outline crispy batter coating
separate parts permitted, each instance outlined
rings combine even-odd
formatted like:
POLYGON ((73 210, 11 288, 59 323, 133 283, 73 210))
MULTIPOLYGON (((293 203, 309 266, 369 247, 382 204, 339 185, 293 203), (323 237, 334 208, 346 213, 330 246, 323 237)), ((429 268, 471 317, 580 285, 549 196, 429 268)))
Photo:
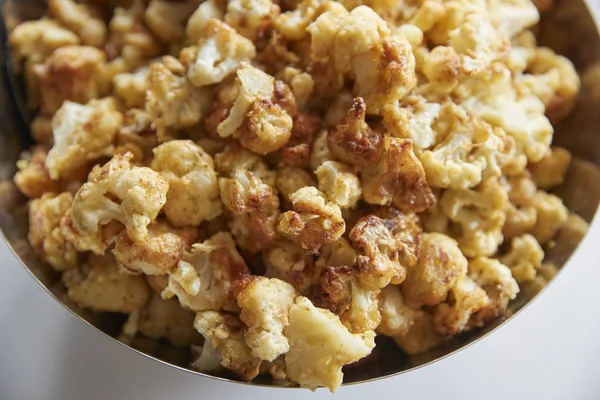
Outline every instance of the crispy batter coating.
POLYGON ((120 273, 115 260, 112 255, 98 256, 91 255, 87 264, 66 271, 62 276, 62 280, 68 290, 68 297, 79 305, 93 311, 129 313, 143 308, 149 300, 151 293, 143 277, 120 273))
POLYGON ((375 333, 371 331, 353 335, 340 321, 334 314, 329 311, 315 307, 307 298, 299 296, 290 310, 289 324, 285 327, 284 332, 289 341, 290 349, 285 355, 286 371, 289 377, 303 386, 313 390, 323 385, 334 392, 341 384, 343 378, 342 367, 358 360, 370 354, 375 345, 374 341, 375 333))
POLYGON ((213 159, 199 146, 189 140, 172 140, 153 149, 154 157, 150 166, 154 170, 160 173, 163 178, 169 183, 169 190, 167 194, 167 201, 162 210, 167 218, 176 227, 188 226, 198 226, 202 221, 212 219, 220 215, 222 210, 222 205, 219 198, 219 189, 213 159))
POLYGON ((184 253, 183 258, 178 262, 176 270, 170 274, 167 287, 162 294, 163 298, 169 298, 176 295, 183 307, 193 311, 216 310, 238 311, 233 292, 236 282, 250 275, 249 271, 244 260, 236 250, 233 238, 229 233, 219 232, 206 241, 192 245, 191 251, 184 253))
POLYGON ((52 128, 54 140, 53 146, 48 153, 45 163, 52 179, 57 179, 71 173, 102 156, 111 156, 113 141, 119 127, 123 120, 123 116, 117 109, 113 98, 108 97, 100 100, 92 100, 85 105, 81 105, 70 101, 65 101, 52 119, 52 128))
POLYGON ((200 358, 194 363, 194 367, 203 372, 210 372, 214 371, 216 361, 224 367, 232 371, 240 378, 246 381, 250 381, 258 375, 261 360, 253 355, 252 351, 245 341, 245 334, 246 328, 237 315, 213 311, 203 311, 197 313, 194 322, 194 327, 201 333, 205 340, 200 358))
POLYGON ((338 205, 328 200, 325 194, 314 187, 303 187, 289 196, 293 206, 293 211, 288 211, 280 215, 278 226, 278 230, 280 234, 298 244, 309 253, 317 254, 322 246, 335 241, 344 233, 346 226, 338 205))
POLYGON ((419 239, 421 232, 418 217, 414 214, 406 214, 393 208, 379 210, 378 214, 372 214, 359 219, 350 232, 349 237, 358 253, 357 259, 358 271, 357 277, 363 286, 372 290, 381 289, 390 284, 400 284, 405 280, 407 269, 412 267, 417 263, 419 244, 419 239))
POLYGON ((135 241, 144 241, 149 237, 148 226, 156 217, 166 201, 168 184, 158 173, 146 167, 138 167, 131 165, 132 153, 116 155, 102 167, 98 165, 91 172, 86 183, 77 191, 72 205, 60 222, 61 231, 65 238, 76 247, 78 251, 91 251, 97 254, 102 254, 114 240, 114 236, 124 226, 129 237, 135 241), (121 224, 115 225, 116 220, 121 224))
POLYGON ((455 240, 441 233, 425 233, 420 236, 418 261, 415 267, 409 269, 406 279, 401 287, 403 297, 409 305, 418 308, 423 305, 433 306, 445 300, 449 292, 460 278, 467 274, 468 261, 459 249, 458 244, 455 240))
POLYGON ((236 289, 236 300, 241 310, 240 318, 248 328, 245 334, 246 343, 251 349, 254 356, 262 360, 271 362, 281 355, 289 351, 289 342, 283 333, 284 328, 289 324, 289 318, 290 308, 295 304, 296 292, 293 286, 282 280, 257 276, 241 282, 236 289))
POLYGON ((73 200, 73 194, 66 192, 57 195, 50 192, 47 192, 39 198, 31 201, 29 205, 29 230, 28 239, 31 246, 39 255, 45 261, 58 271, 62 271, 74 267, 78 264, 78 254, 72 244, 67 242, 61 232, 59 225, 61 219, 70 207, 73 200))

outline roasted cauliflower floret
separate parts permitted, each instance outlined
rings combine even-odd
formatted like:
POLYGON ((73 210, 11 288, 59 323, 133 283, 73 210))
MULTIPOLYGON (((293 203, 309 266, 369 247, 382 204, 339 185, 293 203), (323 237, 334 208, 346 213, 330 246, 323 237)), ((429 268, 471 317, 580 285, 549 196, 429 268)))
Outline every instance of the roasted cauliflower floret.
POLYGON ((65 238, 76 247, 78 251, 91 251, 97 254, 102 254, 112 242, 116 233, 122 229, 122 225, 113 223, 117 221, 125 226, 128 236, 135 241, 144 241, 149 237, 148 226, 157 216, 165 202, 169 184, 156 172, 146 167, 131 166, 132 153, 122 155, 116 155, 103 166, 95 166, 89 176, 88 181, 77 192, 71 207, 61 221, 61 231, 65 238))
POLYGON ((271 170, 262 158, 256 154, 244 148, 235 141, 229 145, 221 152, 215 155, 215 160, 217 172, 221 176, 231 176, 238 170, 251 172, 267 185, 275 188, 276 182, 276 175, 275 171, 271 170))
POLYGON ((123 120, 122 114, 118 111, 112 97, 99 100, 92 100, 84 106, 70 101, 65 101, 62 106, 56 113, 52 119, 52 125, 54 144, 48 153, 45 163, 52 179, 56 179, 78 170, 88 163, 101 157, 111 155, 113 150, 112 144, 118 129, 123 120))
POLYGON ((273 104, 269 99, 261 99, 254 102, 247 114, 244 122, 239 132, 239 139, 241 144, 248 149, 259 154, 266 154, 277 150, 286 145, 292 134, 293 121, 289 114, 277 104, 273 104))
POLYGON ((222 206, 219 195, 219 191, 213 159, 199 146, 189 140, 174 140, 165 143, 155 148, 151 168, 161 174, 169 184, 169 189, 163 211, 169 221, 175 226, 198 226, 202 221, 212 219, 221 214, 222 206))
POLYGON ((533 207, 535 207, 537 216, 536 223, 529 233, 531 233, 542 246, 554 238, 559 230, 567 220, 569 213, 567 209, 560 198, 554 195, 539 190, 532 200, 533 207))
POLYGON ((242 282, 236 290, 236 300, 241 310, 240 318, 248 328, 245 334, 246 342, 255 357, 267 361, 273 361, 279 356, 286 353, 289 349, 289 343, 283 332, 284 328, 288 325, 290 308, 294 305, 296 294, 294 287, 288 283, 279 279, 256 276, 242 282))
POLYGON ((470 115, 458 106, 451 103, 442 107, 438 120, 435 124, 436 132, 444 139, 430 150, 424 151, 420 156, 429 184, 436 187, 456 189, 465 189, 476 186, 484 179, 490 177, 499 177, 502 173, 502 169, 512 156, 511 152, 514 151, 514 140, 499 128, 494 129, 487 123, 476 117, 470 115))
POLYGON ((380 302, 381 322, 377 328, 377 333, 388 336, 402 336, 407 334, 413 327, 416 321, 423 316, 423 312, 410 307, 406 304, 398 286, 394 285, 389 285, 381 291, 380 302))
POLYGON ((359 219, 350 232, 349 237, 358 254, 357 259, 358 272, 357 278, 362 286, 372 290, 381 289, 390 284, 400 284, 405 280, 407 269, 412 267, 416 264, 418 255, 419 237, 421 233, 418 217, 414 214, 406 214, 394 209, 381 209, 377 215, 372 214, 359 219))
POLYGON ((336 203, 342 208, 354 208, 361 197, 362 189, 360 181, 356 174, 355 170, 351 167, 342 163, 331 161, 325 161, 320 167, 316 169, 315 173, 318 179, 318 186, 321 191, 327 195, 328 199, 336 203))
POLYGON ((17 162, 17 171, 14 178, 14 182, 17 187, 23 194, 29 198, 37 198, 48 192, 55 192, 60 191, 60 182, 51 179, 50 174, 45 164, 48 150, 42 146, 36 146, 29 151, 24 152, 21 157, 17 162))
MULTIPOLYGON (((173 130, 190 127, 197 124, 205 114, 211 101, 209 93, 205 89, 193 87, 184 75, 185 69, 177 60, 171 57, 165 56, 161 62, 155 62, 150 65, 147 75, 146 82, 147 86, 145 108, 151 117, 156 128, 159 141, 167 141, 173 134, 173 130)), ((180 3, 167 3, 171 5, 180 3)))
POLYGON ((341 122, 331 129, 326 136, 328 148, 332 155, 341 160, 352 165, 362 165, 374 162, 381 158, 382 150, 382 134, 372 130, 365 121, 366 113, 366 105, 365 100, 359 97, 354 99, 350 108, 341 122))
POLYGON ((507 190, 509 202, 506 211, 506 220, 503 229, 503 234, 506 240, 523 234, 531 231, 535 225, 537 220, 537 210, 533 205, 533 200, 537 192, 536 186, 528 173, 523 173, 518 175, 507 177, 502 181, 507 190))
POLYGON ((239 33, 252 41, 256 41, 265 29, 269 28, 273 18, 276 18, 280 10, 279 6, 274 4, 271 0, 232 0, 227 3, 227 11, 224 17, 225 22, 239 33))
POLYGON ((146 25, 157 38, 164 42, 178 42, 183 39, 185 35, 186 23, 198 6, 198 0, 187 0, 174 2, 162 0, 150 0, 144 12, 144 21, 146 25))
POLYGON ((486 308, 480 311, 471 318, 470 324, 477 326, 481 326, 487 321, 507 314, 507 309, 509 301, 514 300, 519 292, 519 287, 509 268, 496 259, 484 257, 477 257, 469 261, 469 270, 468 275, 479 285, 485 290, 491 302, 486 308))
POLYGON ((285 166, 281 166, 277 168, 277 175, 276 186, 283 199, 289 199, 289 196, 301 188, 308 186, 317 186, 317 182, 313 177, 311 173, 301 168, 285 166))
POLYGON ((217 133, 222 137, 228 137, 234 134, 239 127, 243 124, 246 115, 251 108, 254 102, 260 99, 271 99, 274 93, 275 87, 275 79, 259 69, 245 63, 237 71, 236 85, 238 89, 238 93, 226 119, 223 120, 217 127, 217 133))
POLYGON ((281 33, 286 40, 299 40, 306 36, 308 32, 306 29, 323 10, 324 6, 324 2, 320 0, 304 0, 299 2, 293 9, 276 16, 273 20, 273 25, 278 32, 281 33))
POLYGON ((253 355, 252 351, 245 341, 245 334, 246 328, 237 315, 212 311, 197 312, 194 322, 194 326, 205 340, 201 357, 193 364, 202 372, 214 372, 216 358, 220 359, 220 364, 225 368, 232 371, 242 380, 249 381, 258 376, 261 360, 253 355))
POLYGON ((414 153, 412 141, 408 139, 401 139, 385 135, 382 142, 382 156, 376 163, 361 168, 361 179, 363 187, 363 196, 366 203, 377 205, 392 205, 406 212, 421 212, 435 204, 436 199, 428 183, 423 166, 414 153))
POLYGON ((254 58, 256 54, 255 46, 251 41, 237 33, 231 26, 216 19, 210 19, 204 29, 203 36, 195 45, 183 49, 180 55, 183 64, 187 66, 187 77, 192 84, 198 87, 211 85, 221 82, 231 75, 246 62, 254 58))
POLYGON ((501 0, 488 1, 489 13, 492 21, 500 34, 507 36, 511 38, 519 34, 523 31, 530 28, 539 22, 540 17, 534 1, 526 0, 507 1, 501 0))
POLYGON ((40 198, 31 201, 29 205, 29 230, 28 239, 31 246, 40 256, 44 260, 56 270, 61 271, 74 267, 78 264, 78 255, 73 246, 64 239, 59 227, 60 221, 71 205, 74 196, 70 193, 66 192, 58 195, 51 193, 46 193, 40 198))
POLYGON ((114 92, 127 108, 139 108, 143 109, 145 106, 146 91, 147 89, 146 78, 148 71, 148 67, 142 67, 131 73, 121 73, 114 76, 112 80, 114 92))
POLYGON ((314 277, 314 260, 312 255, 308 255, 300 246, 292 242, 285 240, 279 240, 276 244, 262 252, 262 257, 265 267, 265 276, 271 278, 277 278, 289 283, 295 288, 298 293, 304 293, 312 285, 314 277))
POLYGON ((429 313, 423 312, 421 317, 417 318, 412 327, 406 334, 394 336, 393 338, 398 347, 408 354, 413 355, 425 352, 434 348, 441 344, 445 338, 434 330, 433 316, 429 313))
POLYGON ((204 37, 205 28, 212 19, 223 20, 225 13, 225 5, 219 0, 209 0, 202 2, 189 18, 186 27, 186 38, 189 43, 196 43, 204 37))
POLYGON ((563 183, 563 182, 571 161, 571 155, 569 151, 560 147, 552 147, 542 160, 537 163, 529 165, 528 168, 532 174, 532 178, 538 188, 542 190, 548 190, 563 183))
POLYGON ((62 105, 65 100, 83 104, 94 98, 98 98, 102 93, 102 82, 99 77, 101 68, 105 61, 105 55, 101 50, 87 46, 65 46, 57 49, 45 60, 44 64, 39 64, 34 67, 36 78, 39 83, 40 99, 40 113, 51 117, 62 105))
POLYGON ((65 271, 62 276, 62 280, 67 288, 69 298, 80 306, 99 312, 118 312, 128 314, 144 307, 150 298, 151 293, 143 277, 120 273, 116 263, 111 254, 104 256, 90 256, 87 264, 65 271))
POLYGON ((328 200, 326 196, 315 187, 303 187, 289 196, 293 206, 293 211, 288 211, 282 214, 279 219, 278 230, 285 237, 298 244, 309 253, 317 254, 322 246, 335 241, 341 237, 345 230, 345 223, 338 205, 328 200))
POLYGON ((162 294, 163 298, 169 298, 176 294, 182 306, 193 311, 218 310, 237 311, 233 290, 236 282, 246 277, 250 274, 244 261, 237 251, 231 233, 219 232, 206 241, 192 245, 191 251, 184 254, 175 271, 170 274, 167 287, 162 294))
POLYGON ((442 335, 454 335, 467 330, 470 318, 479 311, 490 305, 491 301, 484 290, 473 280, 467 276, 461 276, 449 293, 447 301, 436 306, 434 313, 434 328, 436 332, 442 335))
POLYGON ((105 44, 107 36, 107 27, 105 23, 99 16, 99 10, 92 8, 92 6, 84 3, 78 3, 72 0, 48 0, 48 12, 51 16, 56 18, 60 23, 75 33, 80 37, 83 44, 100 48, 105 44))
POLYGON ((467 275, 468 261, 460 250, 455 240, 441 233, 425 233, 420 236, 419 251, 419 256, 416 266, 408 270, 407 278, 401 287, 402 293, 407 303, 416 308, 423 305, 432 306, 446 300, 448 293, 461 277, 467 275))
POLYGON ((361 333, 370 330, 375 330, 381 321, 381 314, 379 308, 380 290, 369 290, 362 287, 355 277, 357 270, 357 266, 341 266, 335 267, 329 266, 322 273, 320 279, 321 286, 324 292, 328 295, 332 310, 335 314, 339 316, 342 323, 353 333, 361 333))
POLYGON ((508 200, 506 190, 498 183, 497 179, 489 179, 484 181, 473 190, 447 190, 443 192, 440 201, 441 207, 445 215, 452 221, 460 226, 461 232, 457 239, 461 250, 466 257, 485 256, 490 256, 494 254, 503 240, 502 229, 505 219, 505 210, 508 200))
POLYGON ((199 336, 193 325, 194 321, 194 314, 191 312, 180 307, 178 302, 174 299, 164 300, 159 296, 155 294, 152 297, 147 306, 139 311, 137 323, 138 332, 147 337, 156 339, 161 338, 165 338, 175 346, 182 347, 198 342, 199 336))
POLYGON ((289 325, 285 327, 284 332, 290 343, 290 350, 285 354, 286 370, 289 377, 304 387, 314 390, 318 387, 324 386, 334 391, 341 385, 343 378, 342 367, 358 360, 370 354, 375 345, 374 339, 375 334, 372 330, 359 334, 352 334, 348 330, 332 312, 315 307, 307 298, 300 296, 290 310, 289 325))
POLYGON ((112 251, 120 266, 133 273, 149 275, 160 275, 172 272, 183 255, 190 247, 197 237, 197 229, 190 227, 178 229, 173 228, 165 221, 154 221, 148 226, 149 236, 145 241, 135 241, 130 238, 125 231, 120 233, 115 240, 115 246, 112 251))
POLYGON ((499 258, 500 262, 509 267, 513 276, 519 284, 527 283, 533 280, 537 274, 537 270, 541 267, 544 257, 544 253, 536 238, 528 234, 522 236, 514 237, 511 241, 511 245, 508 253, 499 258))
POLYGON ((233 172, 230 178, 219 178, 219 187, 222 201, 225 205, 234 215, 230 227, 232 232, 240 246, 254 253, 269 247, 277 240, 276 226, 279 215, 279 200, 276 190, 262 181, 259 177, 252 172, 239 169, 233 172))
POLYGON ((556 235, 552 246, 547 246, 546 251, 546 258, 559 265, 563 265, 564 263, 577 247, 586 234, 589 228, 589 223, 576 214, 571 213, 556 235))

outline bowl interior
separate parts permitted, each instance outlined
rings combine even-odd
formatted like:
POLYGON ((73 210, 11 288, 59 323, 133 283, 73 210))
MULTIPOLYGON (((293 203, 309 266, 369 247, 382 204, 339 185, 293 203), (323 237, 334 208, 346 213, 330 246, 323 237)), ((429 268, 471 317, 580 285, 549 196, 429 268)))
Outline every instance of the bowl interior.
MULTIPOLYGON (((600 199, 600 171, 597 167, 600 163, 600 58, 600 35, 584 0, 558 0, 554 9, 543 16, 537 31, 540 43, 566 56, 574 62, 582 78, 582 89, 575 108, 568 118, 555 127, 554 143, 566 148, 575 156, 564 184, 553 191, 564 200, 568 208, 590 222, 595 215, 600 199)), ((13 74, 6 42, 6 31, 20 21, 39 18, 44 12, 45 2, 41 0, 0 0, 2 18, 0 24, 0 134, 0 181, 11 180, 16 170, 15 164, 21 151, 27 148, 32 142, 27 126, 31 116, 24 106, 25 94, 21 80, 13 74)), ((67 299, 55 273, 37 258, 27 242, 27 213, 24 199, 12 185, 0 185, 0 230, 19 259, 44 288, 66 307, 98 329, 112 337, 117 335, 126 318, 117 314, 94 314, 80 309, 67 299)), ((366 359, 345 368, 345 384, 379 378, 406 371, 442 358, 478 340, 506 321, 499 320, 483 329, 470 331, 427 353, 410 357, 399 350, 390 339, 380 337, 373 354, 366 359)), ((190 355, 185 351, 177 350, 165 343, 160 343, 158 347, 138 350, 147 355, 171 364, 186 368, 190 355)), ((570 244, 547 251, 547 260, 561 267, 566 263, 576 246, 570 244)), ((540 290, 523 290, 510 307, 514 315, 535 298, 540 290)), ((271 384, 266 381, 258 383, 271 384)))

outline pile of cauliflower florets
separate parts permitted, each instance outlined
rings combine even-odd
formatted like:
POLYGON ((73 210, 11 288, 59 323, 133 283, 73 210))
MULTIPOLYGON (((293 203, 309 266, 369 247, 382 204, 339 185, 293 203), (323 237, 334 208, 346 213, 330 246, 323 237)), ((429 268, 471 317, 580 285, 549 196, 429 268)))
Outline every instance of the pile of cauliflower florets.
POLYGON ((544 260, 544 253, 564 231, 582 237, 587 224, 546 191, 562 183, 572 157, 566 149, 551 146, 553 127, 572 108, 581 83, 570 61, 538 45, 531 30, 540 16, 531 0, 134 0, 116 8, 102 1, 49 0, 47 17, 15 26, 10 35, 14 66, 25 76, 30 109, 38 111, 30 129, 38 144, 22 155, 14 182, 29 199, 30 244, 43 260, 60 272, 71 301, 92 311, 128 314, 122 337, 165 338, 177 346, 192 346, 194 369, 216 375, 228 369, 247 382, 262 374, 313 389, 323 386, 335 391, 343 381, 342 367, 370 355, 377 335, 390 336, 408 355, 424 352, 454 336, 505 316, 522 286, 550 278, 556 268, 544 260))

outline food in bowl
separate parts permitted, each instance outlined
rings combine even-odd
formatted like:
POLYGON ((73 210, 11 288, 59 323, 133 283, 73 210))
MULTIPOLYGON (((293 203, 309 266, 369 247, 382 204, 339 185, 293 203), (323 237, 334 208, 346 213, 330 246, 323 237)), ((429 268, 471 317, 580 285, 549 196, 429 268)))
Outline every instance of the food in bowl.
POLYGON ((120 339, 126 341, 166 339, 176 346, 191 347, 196 356, 189 367, 210 374, 232 373, 248 382, 260 375, 304 387, 337 389, 343 381, 342 368, 370 355, 377 335, 391 337, 406 354, 423 353, 468 330, 479 328, 509 315, 508 306, 522 288, 548 280, 557 268, 543 259, 559 235, 583 237, 588 223, 567 209, 560 198, 548 191, 562 183, 572 156, 566 149, 551 146, 553 126, 571 110, 581 84, 571 61, 538 44, 531 30, 539 20, 539 12, 530 0, 484 0, 365 2, 308 0, 275 3, 270 0, 136 1, 126 5, 49 0, 46 18, 17 24, 9 34, 14 64, 25 78, 29 108, 37 112, 30 129, 37 144, 22 155, 14 182, 29 201, 30 246, 61 275, 69 300, 90 311, 127 314, 120 339))

